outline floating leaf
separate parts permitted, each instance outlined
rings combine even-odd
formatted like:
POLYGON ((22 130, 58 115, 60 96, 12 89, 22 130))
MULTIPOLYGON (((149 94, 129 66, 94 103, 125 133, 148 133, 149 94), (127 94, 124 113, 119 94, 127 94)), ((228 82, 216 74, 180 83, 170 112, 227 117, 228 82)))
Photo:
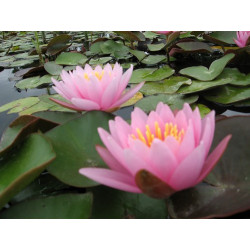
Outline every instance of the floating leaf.
POLYGON ((232 78, 224 78, 220 79, 211 81, 203 82, 205 81, 197 81, 193 80, 191 85, 187 86, 182 86, 178 91, 178 93, 185 94, 194 93, 206 90, 207 89, 208 89, 223 85, 230 83, 231 79, 232 78))
POLYGON ((46 165, 52 161, 55 157, 55 153, 53 151, 51 146, 45 138, 41 135, 37 134, 33 134, 27 138, 21 147, 10 156, 5 159, 1 159, 0 176, 0 207, 4 206, 12 197, 26 186, 33 180, 45 169, 46 165))
POLYGON ((141 92, 137 92, 135 95, 126 102, 121 105, 121 108, 124 107, 130 106, 135 104, 137 102, 143 98, 143 94, 141 92))
POLYGON ((159 82, 146 82, 143 86, 140 91, 145 95, 152 95, 162 93, 170 94, 174 93, 183 85, 190 85, 192 81, 190 81, 192 80, 184 77, 178 76, 176 77, 172 77, 159 82))
POLYGON ((38 86, 38 81, 39 83, 40 77, 38 76, 33 77, 27 78, 18 82, 17 82, 15 86, 20 89, 24 89, 35 88, 38 86))
POLYGON ((161 43, 157 44, 147 44, 149 51, 159 51, 163 49, 166 45, 167 44, 161 43))
POLYGON ((139 62, 144 59, 147 55, 144 51, 134 50, 130 50, 129 52, 135 56, 138 60, 139 62))
POLYGON ((213 52, 213 51, 209 45, 205 43, 201 42, 180 42, 176 44, 176 45, 185 51, 190 51, 194 52, 194 51, 198 52, 196 51, 203 52, 213 52))
POLYGON ((190 103, 190 104, 195 102, 199 99, 198 95, 192 95, 186 96, 179 94, 158 94, 160 95, 149 96, 144 98, 136 103, 135 106, 140 108, 146 112, 150 112, 151 110, 155 110, 158 103, 161 102, 165 103, 165 104, 169 105, 172 110, 178 109, 182 109, 184 103, 190 103))
POLYGON ((45 63, 44 66, 45 69, 49 74, 54 75, 60 75, 62 71, 63 67, 60 65, 59 65, 52 61, 45 63))
POLYGON ((10 111, 7 113, 16 113, 21 112, 21 111, 26 109, 34 105, 39 102, 39 98, 37 97, 29 97, 21 99, 20 99, 6 104, 0 107, 0 112, 2 112, 8 110, 10 111))
POLYGON ((158 69, 154 68, 144 68, 142 69, 138 69, 133 71, 132 75, 129 82, 132 83, 139 83, 145 81, 144 78, 146 76, 149 74, 153 73, 153 72, 158 69))
POLYGON ((143 33, 146 38, 151 39, 158 37, 159 35, 154 32, 148 31, 147 31, 143 33))
POLYGON ((222 158, 217 165, 205 180, 207 182, 198 185, 193 188, 182 191, 175 194, 171 197, 168 203, 168 209, 171 216, 175 218, 201 218, 224 217, 250 209, 250 201, 248 198, 250 190, 250 170, 249 166, 250 158, 249 150, 250 134, 250 117, 230 117, 217 121, 216 126, 214 140, 212 148, 214 148, 227 134, 232 134, 232 138, 222 158))
POLYGON ((79 53, 73 52, 66 52, 62 53, 57 57, 55 62, 56 64, 67 65, 81 65, 85 63, 88 59, 85 55, 79 53))
POLYGON ((20 67, 29 65, 33 63, 35 61, 33 60, 19 60, 12 62, 10 65, 10 67, 20 67))
POLYGON ((164 66, 156 70, 155 71, 144 76, 143 75, 143 80, 146 81, 159 81, 164 79, 174 74, 175 70, 171 68, 167 65, 164 66))
POLYGON ((165 60, 166 60, 166 56, 162 55, 150 55, 148 56, 141 61, 142 63, 150 65, 157 64, 165 60))
POLYGON ((92 218, 99 219, 112 219, 116 218, 119 219, 126 218, 149 219, 154 218, 161 219, 167 218, 166 204, 164 200, 156 199, 151 198, 143 194, 137 194, 125 192, 117 190, 103 186, 98 186, 100 187, 91 188, 91 192, 93 192, 94 201, 93 204, 92 218))
POLYGON ((216 44, 222 45, 234 44, 234 40, 232 40, 237 38, 237 36, 236 31, 216 31, 209 34, 210 35, 204 34, 203 36, 206 40, 210 41, 216 44))
POLYGON ((240 86, 246 86, 250 85, 250 73, 246 75, 246 74, 241 73, 237 68, 225 68, 222 73, 221 73, 219 77, 221 78, 225 78, 230 77, 232 80, 230 82, 231 85, 240 86))
POLYGON ((0 214, 0 218, 17 219, 86 219, 90 217, 91 213, 93 198, 91 193, 80 194, 74 193, 65 193, 67 194, 62 194, 48 197, 44 197, 27 200, 12 206, 1 213, 0 214))
POLYGON ((94 53, 95 54, 103 53, 101 47, 101 45, 105 42, 102 41, 100 42, 96 42, 92 44, 90 48, 90 52, 94 53))
POLYGON ((102 58, 95 59, 91 59, 89 62, 90 65, 97 65, 104 64, 112 60, 112 57, 100 57, 102 58))
POLYGON ((114 40, 109 40, 107 41, 103 42, 105 43, 100 44, 100 47, 103 53, 106 54, 112 54, 116 51, 125 51, 129 52, 129 48, 121 43, 113 41, 114 40))
POLYGON ((219 59, 214 61, 210 66, 208 70, 205 66, 195 66, 186 68, 181 70, 180 72, 181 74, 189 76, 202 81, 210 81, 216 78, 223 70, 226 65, 234 56, 234 54, 228 54, 219 59))
POLYGON ((131 31, 117 31, 114 33, 116 33, 120 36, 121 36, 125 39, 132 42, 135 41, 140 41, 140 39, 137 34, 131 31))
POLYGON ((50 55, 55 55, 62 51, 66 49, 71 45, 69 44, 68 44, 72 38, 70 35, 64 34, 62 35, 57 36, 51 40, 47 46, 47 50, 46 53, 50 55))
POLYGON ((93 186, 97 183, 79 174, 79 169, 84 167, 97 166, 105 166, 98 154, 94 146, 101 143, 101 141, 97 131, 98 126, 107 129, 108 127, 108 121, 113 118, 113 115, 104 112, 96 111, 90 111, 80 117, 65 123, 50 131, 46 135, 50 140, 57 155, 56 160, 48 167, 48 171, 62 182, 72 186, 83 187, 93 186))
POLYGON ((225 104, 229 104, 240 101, 250 99, 250 87, 236 87, 228 85, 224 86, 222 86, 213 90, 211 90, 203 94, 204 98, 210 101, 217 103, 225 104))

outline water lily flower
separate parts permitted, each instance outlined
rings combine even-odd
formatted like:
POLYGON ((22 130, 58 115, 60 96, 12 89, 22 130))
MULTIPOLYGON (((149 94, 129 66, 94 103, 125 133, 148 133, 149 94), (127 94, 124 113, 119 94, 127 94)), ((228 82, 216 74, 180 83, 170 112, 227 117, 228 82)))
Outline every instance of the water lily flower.
POLYGON ((100 110, 110 112, 118 108, 122 104, 131 98, 143 86, 144 82, 137 85, 133 88, 126 92, 124 91, 126 88, 133 72, 133 64, 123 75, 123 69, 117 62, 112 69, 111 64, 106 64, 103 69, 99 64, 93 70, 90 65, 86 64, 84 68, 77 66, 76 69, 71 72, 62 71, 61 75, 62 81, 58 81, 52 78, 52 80, 55 86, 53 86, 54 90, 63 97, 71 103, 69 103, 52 98, 51 100, 67 108, 79 111, 86 110, 100 110))
POLYGON ((151 111, 148 117, 140 108, 135 108, 131 115, 131 126, 119 116, 109 122, 110 133, 99 127, 98 132, 106 148, 98 145, 95 147, 99 154, 110 169, 98 168, 83 168, 79 170, 81 174, 100 183, 110 187, 130 192, 141 193, 142 191, 138 186, 136 180, 137 173, 144 169, 165 184, 171 190, 171 194, 177 191, 189 188, 194 186, 203 180, 209 173, 221 157, 232 135, 227 135, 209 155, 209 151, 213 140, 215 125, 215 112, 212 111, 202 119, 198 107, 193 112, 188 103, 184 104, 184 108, 174 113, 170 110, 169 106, 160 102, 157 106, 155 111, 151 111))
POLYGON ((250 31, 238 31, 237 34, 237 39, 234 39, 234 41, 238 46, 239 47, 243 47, 247 46, 247 42, 250 36, 250 31))

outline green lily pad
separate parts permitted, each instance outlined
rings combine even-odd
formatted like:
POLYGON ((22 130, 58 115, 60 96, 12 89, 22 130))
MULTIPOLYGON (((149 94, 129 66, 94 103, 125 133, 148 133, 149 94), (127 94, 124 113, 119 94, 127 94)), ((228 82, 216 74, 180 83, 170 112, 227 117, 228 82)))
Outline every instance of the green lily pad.
POLYGON ((191 79, 184 77, 178 76, 176 77, 172 77, 159 82, 146 82, 140 90, 144 95, 152 95, 162 93, 170 94, 174 93, 183 85, 189 85, 192 83, 191 79))
POLYGON ((185 94, 194 93, 206 90, 207 89, 214 88, 218 86, 224 85, 230 83, 231 79, 232 78, 224 78, 220 79, 211 81, 203 82, 205 81, 197 81, 193 80, 191 85, 187 86, 182 86, 178 91, 178 93, 185 94))
POLYGON ((15 86, 20 89, 23 89, 36 88, 38 85, 40 78, 39 76, 34 76, 36 77, 25 78, 27 79, 22 80, 17 83, 16 84, 15 86))
POLYGON ((227 85, 226 86, 222 86, 213 90, 211 90, 203 94, 204 98, 210 101, 217 103, 225 104, 229 104, 245 100, 250 99, 250 87, 238 87, 227 85))
POLYGON ((140 69, 133 71, 132 76, 129 82, 132 83, 139 83, 145 81, 159 81, 164 79, 174 74, 175 71, 167 65, 166 65, 159 69, 153 68, 148 68, 140 69))
POLYGON ((97 166, 105 166, 98 154, 95 148, 95 145, 102 144, 98 134, 97 129, 99 127, 106 129, 108 128, 108 121, 113 118, 113 115, 104 112, 96 111, 87 112, 80 117, 65 123, 50 131, 46 135, 50 140, 57 155, 56 160, 47 168, 50 173, 64 183, 72 186, 83 187, 95 186, 97 183, 79 174, 79 169, 84 167, 97 166))
POLYGON ((57 57, 55 62, 56 64, 67 65, 81 65, 85 63, 88 59, 85 55, 79 53, 73 52, 66 52, 62 53, 57 57))
POLYGON ((100 57, 102 58, 95 59, 91 59, 89 62, 90 65, 98 65, 102 64, 102 65, 107 63, 108 62, 112 60, 112 57, 100 57))
POLYGON ((147 55, 144 51, 134 50, 130 50, 129 52, 135 56, 138 60, 139 62, 144 59, 147 55))
POLYGON ((93 199, 93 197, 91 193, 82 194, 72 193, 63 194, 54 196, 38 198, 27 200, 12 206, 1 213, 0 214, 0 218, 11 219, 85 219, 90 218, 93 199))
POLYGON ((26 98, 20 99, 6 104, 0 107, 0 112, 3 112, 9 110, 8 114, 12 113, 16 113, 21 112, 21 111, 26 109, 34 105, 39 102, 39 98, 37 97, 28 97, 26 98))
POLYGON ((0 58, 0 62, 12 62, 16 59, 15 58, 14 56, 3 56, 1 57, 0 58))
POLYGON ((184 103, 189 103, 191 104, 197 101, 199 97, 198 95, 191 95, 187 96, 179 94, 158 94, 160 95, 149 96, 144 98, 136 103, 135 106, 140 108, 146 112, 150 112, 151 110, 155 110, 158 103, 161 102, 165 103, 165 104, 169 105, 172 110, 178 109, 182 109, 184 103))
POLYGON ((130 79, 129 83, 139 83, 145 81, 144 77, 147 76, 147 75, 152 73, 158 69, 155 68, 144 68, 140 69, 134 70, 130 79))
POLYGON ((154 32, 148 31, 147 31, 143 33, 146 38, 151 39, 158 37, 159 35, 154 32))
POLYGON ((35 60, 19 60, 12 62, 10 65, 10 67, 20 67, 32 64, 34 61, 35 60))
POLYGON ((163 49, 166 45, 167 44, 161 43, 157 44, 147 44, 149 51, 159 51, 163 49))
POLYGON ((135 41, 139 41, 141 40, 138 35, 134 32, 130 31, 117 31, 114 33, 116 33, 120 36, 121 36, 126 40, 130 41, 131 42, 135 41))
POLYGON ((209 52, 213 52, 212 48, 207 44, 202 42, 180 42, 176 44, 176 45, 185 51, 200 51, 209 52))
POLYGON ((72 37, 69 35, 65 34, 54 37, 47 45, 47 49, 46 53, 50 55, 55 55, 62 51, 66 49, 70 46, 69 42, 71 41, 72 37))
POLYGON ((232 40, 237 38, 237 36, 236 31, 216 31, 209 34, 210 35, 204 34, 203 36, 206 40, 210 41, 216 44, 222 45, 234 44, 234 40, 232 40))
POLYGON ((92 216, 91 218, 98 219, 120 219, 124 218, 151 219, 162 219, 167 218, 166 204, 164 200, 154 199, 147 196, 143 194, 135 194, 121 191, 109 188, 104 186, 100 186, 91 189, 94 198, 92 216))
POLYGON ((33 134, 27 138, 18 151, 13 152, 13 155, 5 158, 1 159, 0 176, 0 207, 3 207, 12 197, 35 179, 55 157, 55 154, 51 146, 45 138, 41 135, 37 134, 33 134))
POLYGON ((101 45, 105 42, 101 41, 100 42, 96 42, 92 44, 90 48, 90 52, 94 53, 95 54, 103 53, 101 47, 101 45))
POLYGON ((166 56, 162 55, 150 55, 148 56, 141 61, 144 64, 152 65, 157 64, 165 60, 166 60, 166 56))
POLYGON ((63 67, 60 65, 59 65, 52 61, 48 62, 44 64, 44 68, 49 74, 54 75, 60 75, 62 71, 63 67))
POLYGON ((214 61, 210 66, 208 70, 205 66, 194 66, 182 69, 180 72, 180 74, 186 75, 202 81, 210 81, 216 78, 223 70, 226 65, 235 55, 233 54, 228 54, 219 59, 214 61))
POLYGON ((250 85, 250 73, 246 75, 247 74, 242 73, 236 68, 225 68, 222 73, 221 73, 219 77, 221 78, 225 77, 224 78, 230 77, 232 80, 230 81, 230 85, 241 86, 246 86, 250 85))
POLYGON ((113 41, 114 40, 108 40, 103 43, 99 45, 101 46, 100 47, 103 53, 106 54, 111 54, 115 52, 116 51, 125 51, 129 52, 129 48, 121 43, 113 41))
POLYGON ((66 66, 62 69, 66 71, 71 71, 76 69, 76 66, 66 66))
POLYGON ((250 201, 248 198, 250 190, 250 170, 249 166, 250 158, 249 150, 250 134, 250 117, 231 117, 220 120, 216 123, 216 127, 214 139, 212 147, 213 149, 227 134, 232 134, 232 137, 224 154, 216 166, 205 180, 206 183, 199 184, 193 188, 182 191, 175 194, 171 197, 168 203, 168 209, 171 216, 175 218, 201 218, 224 217, 237 213, 245 211, 250 209, 250 201))

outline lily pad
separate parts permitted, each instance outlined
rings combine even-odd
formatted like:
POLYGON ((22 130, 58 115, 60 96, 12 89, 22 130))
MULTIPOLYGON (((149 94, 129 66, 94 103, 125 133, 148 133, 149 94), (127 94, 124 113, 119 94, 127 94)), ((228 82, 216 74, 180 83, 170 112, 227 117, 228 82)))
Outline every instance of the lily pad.
POLYGON ((23 89, 36 88, 38 85, 40 78, 39 76, 34 76, 36 77, 25 78, 27 79, 22 80, 17 83, 16 84, 15 86, 20 89, 23 89))
POLYGON ((70 193, 63 194, 54 196, 38 198, 27 200, 12 206, 1 213, 0 214, 0 218, 17 219, 85 219, 90 218, 93 199, 93 197, 91 193, 82 194, 70 193))
POLYGON ((203 42, 180 42, 176 44, 176 45, 185 51, 190 51, 194 52, 194 51, 198 52, 196 51, 203 52, 213 52, 213 51, 209 45, 203 42))
POLYGON ((67 65, 81 65, 85 63, 88 59, 85 55, 79 53, 73 52, 66 52, 62 53, 57 57, 55 62, 56 64, 67 65))
POLYGON ((113 118, 113 115, 104 112, 96 111, 90 111, 78 118, 69 121, 46 133, 46 135, 50 140, 57 155, 56 160, 47 168, 50 173, 62 182, 75 187, 88 187, 97 185, 97 183, 79 174, 79 169, 84 167, 97 166, 105 166, 98 154, 95 148, 95 145, 102 144, 96 128, 101 127, 107 130, 108 126, 108 121, 113 118))
POLYGON ((33 134, 27 138, 23 144, 18 151, 13 152, 12 156, 1 159, 0 176, 0 207, 4 206, 12 197, 35 179, 55 157, 55 154, 51 146, 47 140, 41 135, 37 134, 33 134))
POLYGON ((141 92, 137 92, 135 95, 126 102, 124 103, 120 106, 121 108, 124 107, 130 106, 135 104, 137 102, 143 98, 143 94, 141 92))
POLYGON ((9 110, 8 114, 13 113, 17 113, 22 111, 34 105, 39 102, 39 98, 37 97, 29 97, 21 99, 20 99, 6 104, 0 107, 0 112, 2 112, 8 110, 9 110))
POLYGON ((91 218, 98 219, 115 219, 113 218, 122 219, 122 218, 153 219, 153 218, 162 219, 167 218, 166 204, 164 200, 154 199, 147 196, 143 194, 135 194, 121 191, 102 186, 91 188, 94 198, 92 215, 91 218))
POLYGON ((149 51, 159 51, 163 49, 166 45, 167 44, 161 43, 157 44, 147 44, 149 51))
POLYGON ((165 60, 166 60, 166 56, 162 55, 150 55, 148 56, 141 61, 144 64, 152 65, 157 64, 165 60))
POLYGON ((103 53, 101 47, 101 45, 105 42, 101 41, 100 42, 96 42, 92 44, 90 48, 90 52, 94 53, 95 54, 103 53))
POLYGON ((32 64, 34 61, 35 60, 19 60, 12 62, 10 65, 10 67, 21 67, 32 64))
POLYGON ((201 218, 224 217, 250 209, 250 201, 248 198, 250 190, 250 170, 249 166, 250 156, 249 152, 250 132, 250 117, 231 117, 220 120, 216 123, 216 127, 214 140, 212 148, 214 148, 227 134, 232 134, 232 138, 222 158, 217 165, 205 180, 206 183, 199 184, 193 188, 182 191, 175 194, 170 198, 168 205, 168 209, 171 216, 175 218, 201 218))
POLYGON ((147 55, 144 51, 134 50, 130 50, 129 52, 135 56, 138 60, 139 62, 144 59, 147 55))
POLYGON ((221 73, 219 77, 221 78, 225 77, 224 78, 230 77, 232 80, 230 82, 231 85, 240 86, 249 86, 250 84, 250 73, 246 75, 247 74, 242 73, 236 68, 225 68, 222 73, 221 73))
POLYGON ((159 81, 164 79, 174 74, 175 70, 171 68, 167 65, 164 66, 156 70, 155 71, 144 76, 143 79, 145 81, 159 81))
POLYGON ((203 94, 204 98, 210 101, 217 103, 225 104, 229 104, 245 100, 250 99, 250 87, 238 87, 227 85, 226 86, 222 86, 213 90, 210 90, 210 91, 203 94))
POLYGON ((158 69, 156 68, 144 68, 140 69, 134 70, 130 79, 129 83, 139 83, 145 81, 144 78, 146 76, 149 74, 153 73, 153 72, 158 69))
POLYGON ((45 69, 49 74, 54 75, 60 75, 62 71, 63 67, 60 65, 59 65, 52 61, 45 63, 44 66, 45 69))
POLYGON ((216 78, 223 70, 226 65, 234 56, 234 54, 228 54, 219 59, 214 61, 210 66, 208 70, 205 66, 194 66, 182 69, 180 72, 180 74, 186 75, 202 81, 210 81, 216 78))
POLYGON ((154 32, 148 31, 147 31, 143 33, 146 38, 151 39, 158 37, 159 35, 154 32))
POLYGON ((100 44, 100 47, 103 53, 106 54, 112 54, 116 51, 125 51, 129 52, 129 48, 121 43, 111 40, 107 40, 109 41, 105 41, 104 43, 100 44))
POLYGON ((203 37, 207 40, 216 44, 222 45, 222 46, 230 44, 234 44, 234 40, 232 40, 237 38, 237 36, 236 31, 215 31, 208 35, 206 34, 203 35, 203 37))
POLYGON ((14 146, 21 142, 26 136, 30 134, 39 131, 37 130, 44 132, 58 125, 57 123, 40 118, 26 115, 27 116, 21 116, 14 120, 4 132, 1 139, 0 144, 0 156, 14 146))
POLYGON ((150 112, 151 110, 155 110, 158 103, 161 102, 162 102, 169 105, 172 110, 181 109, 182 109, 184 103, 193 103, 197 101, 199 97, 198 95, 191 95, 187 96, 179 94, 158 94, 160 95, 149 96, 144 98, 136 103, 135 106, 140 108, 146 112, 150 112))
POLYGON ((189 85, 192 83, 191 79, 184 77, 178 76, 176 77, 172 77, 168 79, 162 80, 164 81, 154 82, 146 82, 143 86, 140 91, 145 95, 152 95, 162 93, 170 94, 174 93, 183 85, 189 85))
POLYGON ((114 32, 116 33, 120 36, 121 36, 125 39, 131 42, 135 41, 139 41, 141 40, 138 35, 134 32, 130 31, 118 31, 114 32))
POLYGON ((62 51, 66 49, 70 46, 69 42, 71 41, 72 37, 70 35, 64 34, 62 35, 57 36, 50 41, 47 46, 47 50, 46 53, 50 55, 55 55, 62 51))
POLYGON ((223 85, 230 83, 231 79, 231 78, 227 77, 229 78, 224 78, 216 80, 204 82, 205 81, 197 81, 193 80, 191 85, 187 86, 182 86, 178 91, 178 93, 185 94, 194 93, 206 90, 207 89, 208 89, 223 85))
POLYGON ((90 65, 95 65, 104 64, 112 60, 112 57, 101 57, 97 59, 91 59, 89 62, 90 65))

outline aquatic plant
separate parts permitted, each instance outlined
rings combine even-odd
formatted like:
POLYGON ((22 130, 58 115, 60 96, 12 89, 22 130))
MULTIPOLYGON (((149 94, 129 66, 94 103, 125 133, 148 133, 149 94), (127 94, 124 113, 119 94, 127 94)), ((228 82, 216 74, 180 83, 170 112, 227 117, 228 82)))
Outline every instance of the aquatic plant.
POLYGON ((234 41, 238 46, 239 47, 243 47, 247 46, 247 43, 250 36, 250 31, 238 31, 237 34, 237 39, 234 39, 234 41))
POLYGON ((144 82, 139 84, 125 93, 123 92, 127 86, 133 71, 133 64, 123 75, 123 69, 117 62, 112 69, 111 64, 106 64, 103 68, 99 65, 93 69, 90 65, 86 64, 84 69, 79 66, 71 72, 62 71, 61 75, 62 81, 58 81, 52 78, 52 80, 55 86, 53 87, 57 92, 71 103, 64 102, 53 98, 51 100, 65 107, 75 110, 93 110, 112 111, 118 108, 122 104, 131 98, 143 86, 144 82))
MULTIPOLYGON (((169 196, 175 192, 195 186, 205 178, 215 165, 223 153, 232 135, 226 136, 219 144, 213 152, 208 156, 209 151, 213 140, 215 124, 215 112, 212 111, 202 119, 198 107, 193 112, 187 102, 182 110, 173 113, 168 106, 160 102, 157 106, 155 111, 151 111, 148 117, 140 108, 135 108, 131 115, 131 126, 120 117, 117 117, 109 122, 110 133, 99 127, 98 132, 106 148, 97 145, 96 149, 110 169, 96 168, 83 168, 78 172, 104 185, 125 191, 139 193, 144 192, 144 188, 140 184, 140 173, 150 173, 150 178, 155 177, 165 184, 165 192, 160 194, 161 198, 169 196)), ((157 193, 150 193, 154 197, 158 197, 157 193)))

